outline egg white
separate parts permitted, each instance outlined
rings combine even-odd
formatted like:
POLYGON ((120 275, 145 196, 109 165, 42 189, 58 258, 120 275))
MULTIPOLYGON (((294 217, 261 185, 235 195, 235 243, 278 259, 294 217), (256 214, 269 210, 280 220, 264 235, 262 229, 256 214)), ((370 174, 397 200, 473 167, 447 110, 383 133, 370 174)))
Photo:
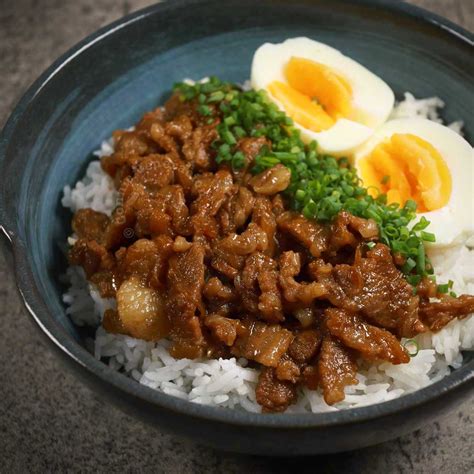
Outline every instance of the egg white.
POLYGON ((429 120, 420 118, 412 118, 410 119, 398 119, 389 121, 379 128, 371 138, 357 150, 353 156, 355 167, 358 168, 358 161, 369 154, 381 142, 397 133, 416 135, 431 144, 439 152, 449 169, 452 181, 452 190, 450 198, 447 204, 441 208, 434 211, 419 213, 412 226, 423 216, 431 223, 426 230, 436 235, 436 242, 427 244, 433 247, 445 247, 465 243, 474 237, 474 151, 470 144, 461 136, 447 127, 429 120))
MULTIPOLYGON (((286 82, 284 71, 285 66, 292 57, 305 58, 326 65, 339 74, 349 83, 352 89, 352 107, 357 112, 355 118, 341 118, 328 130, 316 132, 307 129, 298 124, 294 124, 301 130, 302 139, 308 142, 316 139, 320 151, 337 156, 347 155, 351 153, 371 136, 376 128, 385 122, 393 109, 394 101, 394 93, 384 81, 360 64, 346 56, 336 49, 324 44, 305 37, 289 39, 279 44, 264 43, 254 54, 252 65, 251 80, 252 87, 257 90, 267 90, 268 85, 274 81, 286 82)), ((273 101, 284 111, 283 106, 269 94, 273 101)))

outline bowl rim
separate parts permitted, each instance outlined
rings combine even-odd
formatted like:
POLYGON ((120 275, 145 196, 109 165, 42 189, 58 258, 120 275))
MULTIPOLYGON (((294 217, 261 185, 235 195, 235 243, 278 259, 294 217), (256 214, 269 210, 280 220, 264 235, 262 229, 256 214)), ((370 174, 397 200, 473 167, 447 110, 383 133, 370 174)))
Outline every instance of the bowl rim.
MULTIPOLYGON (((82 346, 67 334, 65 329, 52 317, 36 285, 28 259, 26 245, 17 235, 14 217, 8 214, 3 197, 5 190, 4 184, 0 190, 0 227, 10 244, 13 254, 15 281, 24 304, 32 318, 46 336, 76 364, 83 367, 92 377, 96 377, 132 398, 139 398, 156 407, 197 419, 205 419, 232 425, 290 429, 315 428, 356 423, 394 414, 402 410, 418 408, 458 388, 474 379, 474 359, 437 382, 396 399, 362 407, 317 413, 289 414, 262 414, 198 404, 172 396, 145 386, 128 377, 111 369, 105 364, 99 361, 82 346)), ((8 143, 20 118, 46 84, 53 80, 57 73, 76 57, 96 43, 122 29, 151 15, 165 14, 169 10, 188 8, 204 3, 219 6, 219 0, 174 0, 150 6, 123 17, 101 28, 83 39, 53 62, 28 89, 15 106, 0 135, 0 168, 5 166, 8 143)), ((464 43, 474 46, 474 34, 440 16, 410 4, 388 0, 336 0, 340 3, 348 3, 385 9, 396 15, 407 17, 438 29, 464 43)), ((283 3, 280 1, 265 0, 264 4, 269 7, 283 3)), ((324 3, 325 0, 319 0, 315 3, 324 3)), ((243 0, 248 4, 252 0, 243 0)))

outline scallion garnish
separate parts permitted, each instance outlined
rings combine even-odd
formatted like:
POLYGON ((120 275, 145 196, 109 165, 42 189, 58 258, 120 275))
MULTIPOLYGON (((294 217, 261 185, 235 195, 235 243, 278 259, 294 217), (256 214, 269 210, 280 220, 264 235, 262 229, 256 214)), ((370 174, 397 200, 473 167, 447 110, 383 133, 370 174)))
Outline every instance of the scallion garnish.
POLYGON ((418 354, 419 350, 419 347, 418 342, 412 339, 408 339, 410 340, 405 341, 403 345, 403 346, 407 352, 410 356, 410 357, 414 357, 418 354))
MULTIPOLYGON (((400 266, 410 283, 416 287, 422 278, 433 274, 432 266, 426 255, 424 242, 435 242, 435 235, 425 231, 430 222, 423 216, 415 225, 410 226, 416 216, 416 201, 408 200, 402 208, 397 204, 387 204, 387 196, 382 193, 373 198, 362 185, 355 170, 345 158, 338 159, 318 152, 316 142, 304 144, 298 130, 291 119, 272 102, 264 91, 242 91, 239 86, 211 77, 208 82, 191 85, 177 83, 175 90, 182 100, 198 100, 197 111, 202 115, 221 119, 217 129, 219 137, 212 145, 216 152, 215 162, 220 163, 227 162, 237 170, 245 166, 245 156, 239 152, 238 141, 245 137, 266 137, 272 145, 262 147, 251 170, 254 174, 281 163, 290 169, 292 177, 291 182, 285 193, 292 207, 308 218, 320 221, 330 221, 343 209, 359 217, 373 219, 379 227, 380 241, 385 244, 405 262, 400 266)), ((382 183, 387 184, 390 177, 383 177, 382 183)))
POLYGON ((197 109, 200 115, 207 116, 211 115, 211 109, 206 105, 200 105, 197 109))
POLYGON ((447 294, 449 291, 449 285, 447 284, 441 284, 437 286, 437 293, 440 294, 447 294))
POLYGON ((432 242, 436 242, 436 238, 434 234, 429 232, 421 231, 420 234, 420 236, 423 241, 432 242))

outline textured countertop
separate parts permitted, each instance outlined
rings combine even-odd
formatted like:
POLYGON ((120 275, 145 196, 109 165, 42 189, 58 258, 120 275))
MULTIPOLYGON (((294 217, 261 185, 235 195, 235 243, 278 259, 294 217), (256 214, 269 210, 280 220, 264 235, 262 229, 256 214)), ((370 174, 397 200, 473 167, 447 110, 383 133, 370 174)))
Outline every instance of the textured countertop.
MULTIPOLYGON (((454 473, 473 472, 474 407, 472 401, 458 407, 448 416, 426 425, 412 434, 388 443, 358 451, 315 458, 285 459, 272 459, 221 453, 165 433, 136 421, 98 398, 62 366, 46 346, 21 305, 11 274, 0 255, 0 472, 102 472, 227 473, 248 472, 257 473, 306 471, 310 472, 419 473, 454 473)), ((89 33, 123 15, 153 3, 146 0, 0 0, 0 127, 28 86, 55 58, 89 33)), ((474 30, 474 0, 416 0, 412 2, 447 17, 468 29, 474 30)))

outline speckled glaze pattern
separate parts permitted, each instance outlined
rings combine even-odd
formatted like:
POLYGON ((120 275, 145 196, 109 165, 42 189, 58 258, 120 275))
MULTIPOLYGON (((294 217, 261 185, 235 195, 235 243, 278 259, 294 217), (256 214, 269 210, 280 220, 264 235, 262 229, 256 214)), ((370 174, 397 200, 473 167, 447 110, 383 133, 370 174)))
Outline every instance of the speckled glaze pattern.
POLYGON ((66 317, 60 298, 62 290, 58 276, 66 268, 61 246, 67 236, 69 216, 61 207, 59 201, 62 187, 80 178, 93 149, 116 128, 129 126, 145 111, 160 103, 169 92, 170 84, 185 77, 199 78, 212 73, 236 82, 248 78, 252 51, 264 41, 278 41, 291 36, 304 35, 329 43, 361 62, 385 79, 399 95, 406 89, 421 95, 440 95, 449 103, 445 119, 464 118, 468 135, 472 137, 474 96, 470 82, 473 69, 472 35, 445 21, 412 8, 385 1, 303 1, 291 3, 276 1, 209 1, 201 2, 180 0, 150 8, 119 21, 88 38, 59 60, 36 82, 18 105, 0 137, 0 160, 2 183, 0 222, 13 245, 17 282, 28 309, 46 337, 77 373, 124 408, 151 422, 226 450, 281 455, 334 452, 378 443, 414 429, 432 413, 439 414, 468 395, 472 388, 474 362, 467 359, 463 367, 441 382, 393 402, 344 412, 306 416, 274 415, 262 416, 198 406, 149 390, 110 370, 96 360, 84 349, 79 335, 66 317), (199 3, 200 16, 206 20, 196 21, 195 9, 199 3), (359 436, 349 434, 356 423, 359 436))

